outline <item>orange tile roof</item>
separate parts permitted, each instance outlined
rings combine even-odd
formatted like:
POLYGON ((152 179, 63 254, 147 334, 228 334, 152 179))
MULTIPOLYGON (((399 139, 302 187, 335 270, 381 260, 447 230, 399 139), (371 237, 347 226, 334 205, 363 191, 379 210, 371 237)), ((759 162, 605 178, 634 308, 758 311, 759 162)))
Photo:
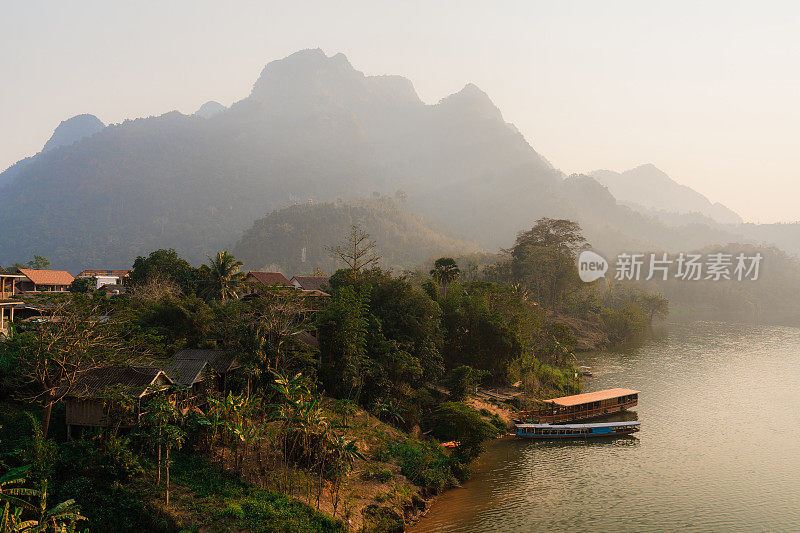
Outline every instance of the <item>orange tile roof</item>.
POLYGON ((20 272, 37 285, 70 285, 74 279, 74 277, 66 271, 45 270, 27 269, 19 269, 20 272))
POLYGON ((545 400, 545 402, 552 403, 562 406, 571 406, 620 397, 639 393, 639 391, 621 388, 615 388, 600 391, 545 400))

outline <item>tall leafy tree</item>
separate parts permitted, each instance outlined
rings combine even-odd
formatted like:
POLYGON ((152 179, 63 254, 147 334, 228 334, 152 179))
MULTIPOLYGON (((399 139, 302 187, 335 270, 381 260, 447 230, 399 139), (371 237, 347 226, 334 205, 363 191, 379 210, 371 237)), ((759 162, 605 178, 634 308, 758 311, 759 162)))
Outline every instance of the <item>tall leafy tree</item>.
POLYGON ((204 294, 207 298, 220 300, 224 302, 230 299, 235 299, 244 281, 245 273, 240 270, 243 263, 226 250, 218 251, 214 257, 208 256, 209 262, 207 266, 201 267, 202 272, 205 278, 204 283, 204 294))
POLYGON ((318 326, 321 351, 320 360, 321 374, 328 390, 340 396, 357 399, 363 384, 363 366, 367 345, 368 311, 367 298, 352 286, 345 286, 335 291, 327 308, 318 318, 318 326))
POLYGON ((444 296, 446 296, 448 287, 451 283, 457 280, 461 272, 455 260, 447 257, 436 259, 434 267, 430 272, 431 277, 438 283, 444 296))
POLYGON ((162 281, 176 284, 182 292, 188 295, 196 291, 199 278, 198 270, 194 268, 184 259, 180 257, 174 249, 160 249, 150 253, 147 257, 139 256, 134 262, 129 278, 132 285, 137 286, 145 285, 150 281, 156 279, 162 281))
POLYGON ((73 390, 76 380, 84 373, 98 367, 120 360, 124 356, 133 358, 138 348, 124 336, 124 328, 112 317, 107 317, 100 303, 76 296, 71 299, 52 302, 51 317, 19 332, 6 341, 5 348, 16 362, 18 371, 17 375, 25 390, 31 390, 31 394, 23 393, 24 399, 37 401, 42 407, 42 430, 45 438, 48 433, 52 408, 73 390))
POLYGON ((510 256, 510 274, 513 282, 523 284, 535 294, 537 301, 550 306, 560 306, 566 291, 580 284, 576 264, 576 254, 579 249, 587 244, 578 223, 563 219, 553 219, 544 217, 538 220, 533 228, 518 235, 514 245, 508 252, 510 256))

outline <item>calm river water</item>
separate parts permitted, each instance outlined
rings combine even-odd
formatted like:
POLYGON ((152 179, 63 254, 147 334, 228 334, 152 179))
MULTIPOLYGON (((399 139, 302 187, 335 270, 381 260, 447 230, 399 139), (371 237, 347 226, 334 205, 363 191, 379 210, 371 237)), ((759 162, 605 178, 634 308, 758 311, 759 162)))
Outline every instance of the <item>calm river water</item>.
POLYGON ((623 417, 642 421, 642 430, 633 436, 604 441, 540 442, 506 439, 493 443, 475 466, 473 477, 463 487, 444 494, 412 532, 506 532, 595 530, 604 531, 800 531, 800 329, 701 322, 689 324, 670 324, 641 346, 579 357, 580 362, 593 368, 595 376, 586 380, 585 391, 624 386, 641 391, 638 407, 623 417))

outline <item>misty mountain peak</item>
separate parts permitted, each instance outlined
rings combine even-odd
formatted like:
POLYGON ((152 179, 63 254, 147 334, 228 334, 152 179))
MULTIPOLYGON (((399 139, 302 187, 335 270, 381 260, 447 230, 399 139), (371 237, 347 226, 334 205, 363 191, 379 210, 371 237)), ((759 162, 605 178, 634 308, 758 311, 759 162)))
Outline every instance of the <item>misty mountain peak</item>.
POLYGON ((253 88, 253 95, 257 96, 270 85, 283 81, 305 82, 322 77, 341 76, 351 77, 359 74, 351 65, 344 54, 338 53, 328 58, 320 48, 300 50, 282 59, 269 62, 262 71, 253 88))
POLYGON ((472 83, 468 83, 460 91, 442 99, 438 105, 443 109, 461 113, 477 114, 483 118, 501 121, 503 120, 501 112, 485 92, 472 83))
POLYGON ((338 53, 329 57, 320 49, 306 49, 267 64, 253 87, 251 98, 266 104, 272 114, 283 114, 287 112, 326 116, 353 112, 357 114, 363 108, 383 109, 411 104, 422 105, 410 81, 400 76, 367 76, 354 68, 344 54, 338 53))
POLYGON ((89 114, 80 114, 61 122, 43 148, 43 152, 48 151, 63 146, 68 146, 86 137, 93 135, 106 127, 96 116, 89 114))
POLYGON ((607 187, 618 200, 638 210, 646 212, 652 210, 670 213, 699 213, 720 223, 735 224, 741 223, 742 219, 738 214, 721 204, 712 202, 705 196, 687 186, 679 184, 664 172, 652 164, 644 164, 621 173, 605 170, 595 171, 588 174, 607 187))
POLYGON ((194 114, 203 118, 210 118, 218 113, 227 109, 226 107, 218 102, 214 101, 208 101, 203 104, 194 114))

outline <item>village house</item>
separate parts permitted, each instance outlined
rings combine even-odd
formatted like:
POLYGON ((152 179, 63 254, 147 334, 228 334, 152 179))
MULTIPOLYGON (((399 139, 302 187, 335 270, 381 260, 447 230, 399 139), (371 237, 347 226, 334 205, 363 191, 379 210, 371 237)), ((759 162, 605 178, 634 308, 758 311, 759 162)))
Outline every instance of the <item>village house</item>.
POLYGON ((24 277, 17 282, 17 291, 21 293, 42 292, 66 292, 74 279, 72 275, 65 271, 47 270, 25 269, 19 269, 19 271, 24 277))
POLYGON ((289 280, 280 272, 248 271, 245 277, 242 290, 240 297, 246 299, 258 296, 259 292, 263 289, 268 287, 272 287, 284 289, 293 287, 289 280))
POLYGON ((16 291, 16 285, 17 281, 23 279, 24 275, 14 272, 0 269, 0 337, 7 336, 12 321, 13 323, 15 311, 25 305, 19 300, 14 298, 16 291))
POLYGON ((91 369, 79 374, 65 399, 67 428, 70 436, 74 429, 85 427, 105 427, 111 424, 119 424, 119 428, 129 428, 137 424, 149 398, 156 393, 164 393, 184 416, 193 408, 206 406, 211 391, 226 392, 230 374, 240 368, 234 357, 225 351, 206 349, 185 349, 177 352, 170 360, 142 365, 116 365, 91 369), (127 412, 122 413, 122 395, 134 400, 127 412))
POLYGON ((310 291, 316 291, 325 292, 329 286, 329 276, 314 275, 316 276, 293 276, 290 281, 293 286, 298 289, 310 291))
POLYGON ((131 366, 116 365, 88 370, 78 374, 70 391, 65 397, 67 433, 70 438, 74 429, 86 427, 105 427, 114 422, 118 423, 120 428, 129 428, 137 424, 149 396, 166 390, 174 383, 160 367, 153 365, 131 366), (130 412, 122 413, 120 395, 125 395, 135 402, 130 407, 130 412))
POLYGON ((95 290, 108 286, 111 293, 117 294, 121 293, 121 289, 132 270, 99 270, 87 269, 79 273, 75 278, 96 278, 96 283, 95 290))
POLYGON ((238 370, 240 366, 233 355, 223 350, 203 349, 182 349, 175 353, 169 365, 165 367, 168 372, 180 372, 173 375, 179 383, 185 384, 190 377, 192 386, 202 381, 207 382, 202 387, 207 389, 209 381, 213 384, 214 389, 224 393, 228 388, 228 381, 232 373, 238 370), (202 367, 207 364, 207 368, 202 367))

